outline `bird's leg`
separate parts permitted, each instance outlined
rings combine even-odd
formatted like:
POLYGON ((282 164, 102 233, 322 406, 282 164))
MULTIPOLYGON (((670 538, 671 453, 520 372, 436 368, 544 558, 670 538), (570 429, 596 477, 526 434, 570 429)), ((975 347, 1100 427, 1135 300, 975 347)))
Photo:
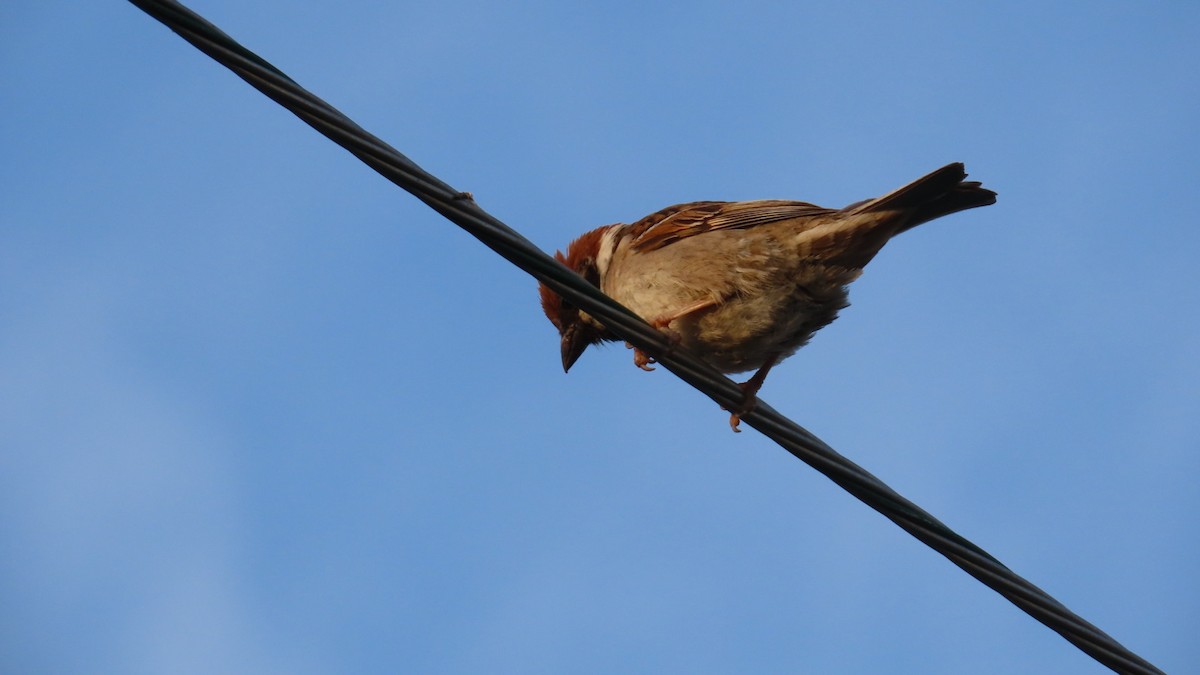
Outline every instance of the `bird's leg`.
MULTIPOLYGON (((664 334, 669 343, 665 353, 669 353, 682 339, 680 334, 669 327, 671 323, 678 319, 695 312, 710 308, 716 305, 718 301, 711 299, 707 299, 687 306, 673 313, 657 317, 648 323, 664 334)), ((656 359, 650 356, 640 349, 627 342, 626 347, 634 350, 634 365, 647 372, 655 369, 648 364, 656 363, 656 359)))
POLYGON ((737 410, 731 412, 729 424, 734 432, 740 433, 739 425, 741 420, 741 416, 748 414, 752 411, 757 403, 757 393, 763 384, 768 373, 778 360, 779 354, 772 354, 766 361, 754 374, 750 379, 738 386, 743 390, 743 400, 737 410))

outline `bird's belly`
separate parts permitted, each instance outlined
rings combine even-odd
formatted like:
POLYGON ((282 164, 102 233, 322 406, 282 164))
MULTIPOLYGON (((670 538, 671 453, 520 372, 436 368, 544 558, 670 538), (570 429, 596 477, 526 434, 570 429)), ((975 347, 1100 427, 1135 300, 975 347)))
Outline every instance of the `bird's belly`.
POLYGON ((668 247, 636 256, 626 256, 609 268, 601 289, 652 324, 673 317, 668 329, 678 334, 682 346, 726 374, 758 369, 767 361, 786 358, 806 343, 812 334, 835 319, 838 311, 847 305, 847 286, 860 272, 828 266, 790 254, 779 237, 746 238, 743 233, 722 231, 684 239, 668 247), (692 312, 688 309, 709 304, 692 312))
POLYGON ((789 356, 807 343, 814 333, 834 320, 839 310, 846 306, 844 289, 840 289, 836 297, 819 299, 801 290, 782 296, 763 295, 745 298, 733 298, 711 309, 703 310, 676 320, 669 327, 679 335, 682 346, 724 373, 738 373, 761 368, 768 360, 779 361, 789 356))

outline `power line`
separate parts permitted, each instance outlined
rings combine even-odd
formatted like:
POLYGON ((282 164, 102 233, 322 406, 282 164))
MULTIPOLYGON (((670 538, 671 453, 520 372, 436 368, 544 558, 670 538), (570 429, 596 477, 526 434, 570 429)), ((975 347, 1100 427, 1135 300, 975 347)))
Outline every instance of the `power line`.
MULTIPOLYGON (((198 15, 174 0, 129 0, 134 4, 400 187, 408 191, 443 216, 601 322, 615 334, 651 354, 662 354, 660 364, 728 410, 740 405, 743 391, 731 380, 680 348, 669 350, 665 336, 482 209, 465 193, 455 190, 364 129, 198 15)), ((1038 588, 851 461, 836 452, 813 434, 760 401, 742 420, 809 465, 1107 667, 1119 673, 1149 674, 1162 672, 1038 588)))

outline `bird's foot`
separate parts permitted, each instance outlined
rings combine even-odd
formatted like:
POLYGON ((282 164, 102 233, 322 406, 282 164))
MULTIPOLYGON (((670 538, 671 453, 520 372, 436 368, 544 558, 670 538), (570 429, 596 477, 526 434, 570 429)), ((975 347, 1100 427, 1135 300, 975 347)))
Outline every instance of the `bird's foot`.
POLYGON ((741 431, 739 427, 741 421, 741 417, 752 412, 756 406, 758 401, 757 396, 757 390, 761 387, 761 382, 756 383, 751 380, 738 385, 743 391, 743 399, 736 409, 731 412, 729 423, 733 432, 740 433, 741 431))
MULTIPOLYGON (((669 327, 670 322, 674 320, 674 316, 669 318, 659 319, 651 322, 652 326, 660 332, 666 338, 668 345, 661 355, 669 355, 682 340, 681 333, 669 327)), ((657 363, 658 359, 648 354, 626 341, 626 347, 634 350, 634 365, 645 371, 656 370, 648 364, 657 363)))
POLYGON ((656 370, 649 364, 657 363, 656 359, 650 356, 645 352, 626 341, 626 347, 634 350, 634 365, 639 368, 645 371, 651 371, 656 370))
POLYGON ((736 410, 732 410, 729 423, 733 432, 740 433, 739 427, 742 416, 750 414, 758 403, 757 394, 764 382, 767 375, 778 359, 778 354, 772 354, 748 381, 738 384, 743 393, 743 398, 736 410))

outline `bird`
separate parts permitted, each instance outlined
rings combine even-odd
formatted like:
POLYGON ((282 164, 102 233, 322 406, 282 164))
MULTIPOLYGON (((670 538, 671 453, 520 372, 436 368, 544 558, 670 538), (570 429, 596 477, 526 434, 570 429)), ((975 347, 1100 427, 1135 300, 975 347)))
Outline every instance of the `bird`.
MULTIPOLYGON (((665 334, 671 349, 681 347, 725 374, 755 371, 741 386, 744 396, 740 406, 730 411, 730 427, 737 433, 741 417, 751 412, 770 369, 808 343, 815 332, 831 323, 848 304, 848 287, 891 238, 921 224, 960 211, 995 204, 996 193, 967 178, 963 163, 951 163, 883 196, 831 210, 802 201, 772 200, 740 201, 698 201, 670 206, 629 224, 619 223, 594 228, 570 242, 565 253, 557 251, 554 258, 665 334)), ((571 304, 543 283, 538 287, 542 309, 559 333, 562 365, 566 373, 590 345, 619 340, 604 324, 571 304)), ((626 343, 634 352, 634 365, 649 371, 656 359, 626 343)))

